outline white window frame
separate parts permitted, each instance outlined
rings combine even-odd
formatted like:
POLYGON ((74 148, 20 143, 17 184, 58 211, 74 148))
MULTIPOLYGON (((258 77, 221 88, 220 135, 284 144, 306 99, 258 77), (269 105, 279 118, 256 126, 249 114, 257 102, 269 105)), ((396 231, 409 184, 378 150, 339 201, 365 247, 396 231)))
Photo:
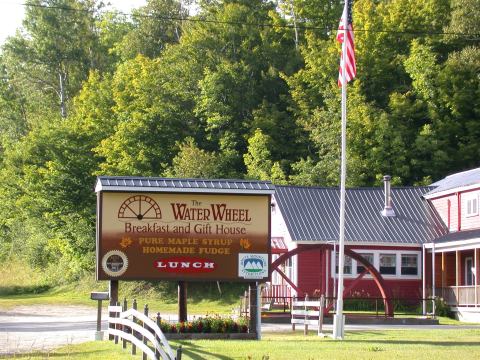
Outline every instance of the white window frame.
POLYGON ((378 270, 382 276, 394 276, 398 275, 398 257, 396 253, 385 252, 381 252, 380 254, 379 252, 379 265, 378 270), (381 271, 381 267, 382 267, 381 263, 380 258, 382 255, 393 257, 394 261, 394 274, 383 274, 381 271))
MULTIPOLYGON (((421 250, 388 250, 366 249, 353 249, 357 254, 368 253, 373 254, 374 258, 373 266, 379 271, 380 266, 380 254, 396 254, 396 273, 391 275, 385 274, 381 274, 384 279, 415 280, 421 280, 421 271, 422 267, 421 260, 421 250), (417 275, 401 275, 401 255, 413 254, 417 255, 417 275)), ((359 274, 357 271, 357 261, 352 259, 352 274, 344 274, 344 277, 348 279, 356 278, 359 274)), ((330 278, 333 278, 334 274, 338 279, 338 274, 335 274, 335 270, 333 262, 333 249, 330 253, 330 278)), ((372 278, 369 272, 363 277, 367 279, 372 278)))
POLYGON ((478 216, 479 212, 479 204, 478 193, 473 194, 465 195, 465 202, 466 206, 465 217, 469 217, 478 216), (473 208, 473 203, 475 203, 475 208, 473 208))
POLYGON ((420 267, 420 262, 419 255, 417 254, 402 253, 400 255, 400 273, 402 277, 405 276, 414 276, 419 275, 420 267), (416 264, 417 274, 415 275, 402 274, 402 267, 403 269, 402 261, 402 257, 403 255, 407 255, 409 256, 414 255, 416 259, 416 264))

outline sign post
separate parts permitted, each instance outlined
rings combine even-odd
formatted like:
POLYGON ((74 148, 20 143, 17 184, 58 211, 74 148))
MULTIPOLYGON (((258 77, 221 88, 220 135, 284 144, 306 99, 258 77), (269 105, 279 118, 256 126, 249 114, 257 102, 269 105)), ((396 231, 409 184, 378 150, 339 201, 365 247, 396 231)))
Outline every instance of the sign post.
POLYGON ((182 281, 178 281, 178 321, 180 322, 184 322, 188 321, 187 304, 187 286, 186 282, 182 281))

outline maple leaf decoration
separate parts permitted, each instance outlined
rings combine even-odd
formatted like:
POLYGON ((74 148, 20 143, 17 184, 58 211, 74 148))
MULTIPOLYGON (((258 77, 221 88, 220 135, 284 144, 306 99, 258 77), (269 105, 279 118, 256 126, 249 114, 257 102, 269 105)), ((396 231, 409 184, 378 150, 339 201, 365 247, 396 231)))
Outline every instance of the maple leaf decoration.
POLYGON ((126 248, 130 246, 133 242, 130 237, 123 237, 120 243, 121 247, 126 248))
POLYGON ((248 249, 252 246, 250 240, 244 238, 240 240, 240 244, 243 249, 248 249))

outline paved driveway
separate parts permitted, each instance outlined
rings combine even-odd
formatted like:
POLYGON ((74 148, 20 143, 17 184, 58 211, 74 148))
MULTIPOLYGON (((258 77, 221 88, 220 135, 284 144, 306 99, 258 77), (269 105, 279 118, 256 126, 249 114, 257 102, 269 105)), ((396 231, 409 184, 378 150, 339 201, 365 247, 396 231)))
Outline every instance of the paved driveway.
MULTIPOLYGON (((47 352, 56 347, 64 345, 94 340, 96 325, 96 309, 82 306, 21 306, 8 311, 4 311, 0 310, 0 355, 15 354, 15 353, 37 351, 47 352)), ((106 322, 104 322, 102 327, 106 328, 106 322)))

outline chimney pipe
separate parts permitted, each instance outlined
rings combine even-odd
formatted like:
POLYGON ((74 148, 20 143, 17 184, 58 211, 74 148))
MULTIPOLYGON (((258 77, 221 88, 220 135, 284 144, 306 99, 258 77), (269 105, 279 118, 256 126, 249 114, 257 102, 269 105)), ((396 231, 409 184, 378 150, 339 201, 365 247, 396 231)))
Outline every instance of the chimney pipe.
POLYGON ((381 214, 385 217, 391 217, 395 216, 395 213, 392 206, 391 191, 391 185, 390 181, 392 176, 386 175, 383 177, 384 185, 384 193, 385 197, 384 208, 381 212, 381 214))

